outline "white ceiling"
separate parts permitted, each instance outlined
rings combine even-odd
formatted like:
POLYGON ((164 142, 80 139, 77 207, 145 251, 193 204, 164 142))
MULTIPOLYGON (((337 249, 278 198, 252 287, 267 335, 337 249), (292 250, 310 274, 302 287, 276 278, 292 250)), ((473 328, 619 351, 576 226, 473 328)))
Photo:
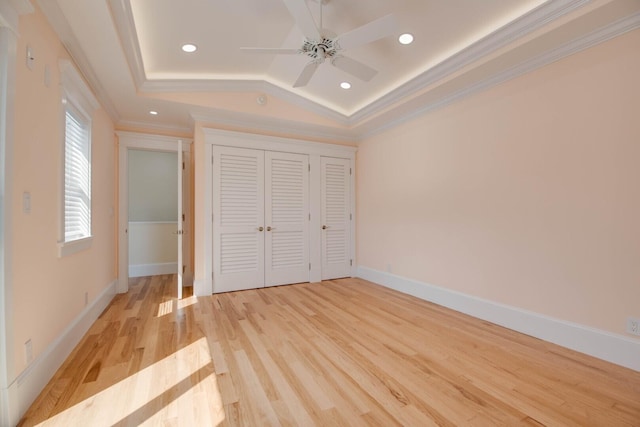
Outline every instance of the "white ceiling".
MULTIPOLYGON (((304 37, 282 0, 37 0, 40 6, 110 113, 119 124, 151 128, 185 130, 192 128, 194 117, 215 117, 238 122, 251 118, 257 123, 265 123, 286 106, 301 110, 298 115, 280 119, 290 124, 297 122, 323 129, 335 128, 338 135, 358 135, 371 122, 370 130, 424 105, 447 97, 435 89, 440 88, 451 95, 515 67, 533 57, 555 49, 625 17, 637 15, 640 4, 638 0, 328 0, 322 10, 323 27, 339 35, 391 13, 397 18, 398 30, 393 35, 344 53, 378 70, 378 74, 369 82, 363 82, 326 63, 322 64, 307 86, 293 89, 292 84, 309 60, 304 56, 241 53, 240 47, 271 47, 300 48, 304 37), (413 44, 404 47, 396 39, 404 31, 416 36, 413 44), (194 43, 199 49, 191 55, 180 50, 183 43, 194 43), (264 94, 269 108, 260 109, 255 100, 264 94), (343 81, 351 82, 352 88, 344 91, 339 85, 343 81), (159 116, 149 116, 149 110, 159 111, 159 116)), ((319 22, 319 5, 316 0, 306 2, 315 20, 319 22)))

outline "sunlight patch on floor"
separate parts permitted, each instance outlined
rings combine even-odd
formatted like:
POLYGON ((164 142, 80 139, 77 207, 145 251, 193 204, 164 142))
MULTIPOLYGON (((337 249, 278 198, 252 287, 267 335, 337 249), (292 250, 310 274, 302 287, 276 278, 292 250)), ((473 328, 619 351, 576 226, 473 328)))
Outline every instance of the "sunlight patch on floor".
MULTIPOLYGON (((43 422, 38 426, 65 426, 162 425, 176 422, 182 425, 216 425, 224 420, 225 414, 206 338, 201 338, 184 348, 115 384, 111 385, 90 397, 43 422)), ((98 387, 100 381, 109 382, 107 371, 101 373, 96 382, 98 387)))
POLYGON ((198 302, 196 296, 193 296, 178 300, 178 309, 182 309, 189 306, 196 304, 198 302))
POLYGON ((161 317, 165 315, 169 314, 173 312, 173 299, 166 301, 158 305, 158 312, 156 317, 161 317))

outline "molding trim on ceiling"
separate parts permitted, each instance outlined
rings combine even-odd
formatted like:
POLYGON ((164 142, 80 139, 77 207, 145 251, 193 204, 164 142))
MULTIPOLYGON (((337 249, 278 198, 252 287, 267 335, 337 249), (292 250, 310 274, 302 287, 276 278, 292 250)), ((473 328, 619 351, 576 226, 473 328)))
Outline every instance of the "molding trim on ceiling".
POLYGON ((235 127, 245 130, 255 132, 281 133, 289 134, 306 138, 335 140, 341 142, 355 144, 359 141, 359 136, 350 129, 338 129, 325 126, 308 124, 270 117, 257 116, 257 115, 221 110, 207 109, 191 113, 191 117, 195 121, 213 125, 235 127))
POLYGON ((325 106, 296 94, 270 82, 263 80, 189 80, 184 79, 180 80, 146 80, 138 89, 142 92, 151 92, 155 93, 168 92, 262 92, 334 121, 342 125, 348 125, 349 121, 347 116, 325 106))
POLYGON ((126 60, 129 65, 129 69, 136 87, 140 89, 146 81, 145 71, 136 31, 130 1, 128 0, 109 0, 109 4, 114 24, 120 40, 126 60))
POLYGON ((34 12, 34 8, 29 0, 12 0, 8 1, 4 1, 0 2, 0 27, 8 27, 14 34, 18 34, 18 23, 20 15, 29 14, 34 12))
POLYGON ((130 132, 126 131, 118 130, 124 127, 138 128, 147 131, 169 132, 173 132, 191 134, 193 133, 193 127, 186 127, 167 125, 147 122, 126 120, 121 120, 116 123, 116 133, 121 132, 130 132))
POLYGON ((91 65, 57 2, 49 0, 36 0, 39 6, 67 50, 83 76, 95 93, 101 104, 115 124, 119 119, 119 115, 111 99, 97 77, 91 65))
POLYGON ((541 28, 551 22, 588 4, 591 0, 553 0, 545 3, 516 19, 448 58, 409 81, 371 103, 350 116, 350 123, 355 126, 376 114, 399 102, 405 97, 416 93, 427 87, 477 61, 519 39, 541 28))
POLYGON ((13 7, 13 8, 18 14, 19 15, 24 15, 35 12, 35 10, 31 1, 27 0, 9 0, 9 2, 13 7))
MULTIPOLYGON (((489 78, 478 82, 434 102, 426 104, 418 108, 414 108, 410 113, 400 113, 401 117, 394 119, 381 118, 376 125, 363 125, 354 129, 359 137, 363 139, 400 125, 424 114, 452 103, 465 97, 469 96, 530 72, 584 50, 634 30, 640 28, 640 11, 582 36, 521 63, 489 78)), ((387 116, 393 114, 392 110, 387 116)))
POLYGON ((457 71, 489 54, 563 16, 589 4, 591 0, 550 0, 490 34, 432 68, 426 71, 351 115, 345 115, 332 108, 294 93, 267 80, 249 80, 243 81, 203 79, 195 80, 186 79, 174 80, 148 80, 146 76, 129 0, 109 0, 113 17, 135 84, 141 92, 240 91, 244 92, 259 90, 281 98, 303 108, 344 125, 356 126, 372 116, 448 75, 457 71))
POLYGON ((28 0, 9 0, 14 9, 18 14, 18 15, 29 14, 34 12, 34 8, 30 1, 28 0))

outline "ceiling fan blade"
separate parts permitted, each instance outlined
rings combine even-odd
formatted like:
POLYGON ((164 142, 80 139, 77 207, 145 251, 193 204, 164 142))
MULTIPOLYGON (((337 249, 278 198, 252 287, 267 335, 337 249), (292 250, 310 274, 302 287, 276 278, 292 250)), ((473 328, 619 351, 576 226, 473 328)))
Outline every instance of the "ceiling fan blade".
POLYGON ((366 82, 370 81, 378 72, 378 71, 354 59, 348 57, 342 56, 338 56, 331 61, 334 66, 352 75, 357 78, 366 82))
POLYGON ((299 87, 306 86, 316 71, 320 64, 312 61, 307 64, 303 70, 294 84, 293 87, 299 87))
POLYGON ((244 52, 250 53, 267 54, 298 54, 300 49, 280 48, 261 48, 241 47, 240 50, 244 52))
POLYGON ((398 26, 394 14, 390 14, 383 17, 343 34, 336 38, 337 42, 341 49, 345 50, 366 44, 388 36, 394 34, 397 30, 398 26))
POLYGON ((306 0, 282 0, 294 19, 297 25, 306 38, 318 41, 321 39, 320 34, 310 10, 307 5, 306 0))

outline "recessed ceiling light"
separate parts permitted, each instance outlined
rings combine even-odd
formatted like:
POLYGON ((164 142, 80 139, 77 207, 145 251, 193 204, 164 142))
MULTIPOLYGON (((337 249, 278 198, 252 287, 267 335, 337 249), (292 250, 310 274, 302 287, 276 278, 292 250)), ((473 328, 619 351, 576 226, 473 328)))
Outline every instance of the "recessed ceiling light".
POLYGON ((185 44, 181 47, 184 52, 191 53, 196 51, 197 50, 197 46, 193 44, 185 44))
POLYGON ((400 35, 398 39, 399 42, 404 45, 407 45, 412 43, 414 39, 413 35, 409 33, 405 33, 401 35, 400 35))
POLYGON ((150 113, 148 114, 153 115, 158 115, 158 112, 153 110, 152 110, 148 112, 150 113))
POLYGON ((341 88, 347 90, 345 89, 349 89, 351 88, 351 84, 348 82, 342 82, 340 85, 341 88))

